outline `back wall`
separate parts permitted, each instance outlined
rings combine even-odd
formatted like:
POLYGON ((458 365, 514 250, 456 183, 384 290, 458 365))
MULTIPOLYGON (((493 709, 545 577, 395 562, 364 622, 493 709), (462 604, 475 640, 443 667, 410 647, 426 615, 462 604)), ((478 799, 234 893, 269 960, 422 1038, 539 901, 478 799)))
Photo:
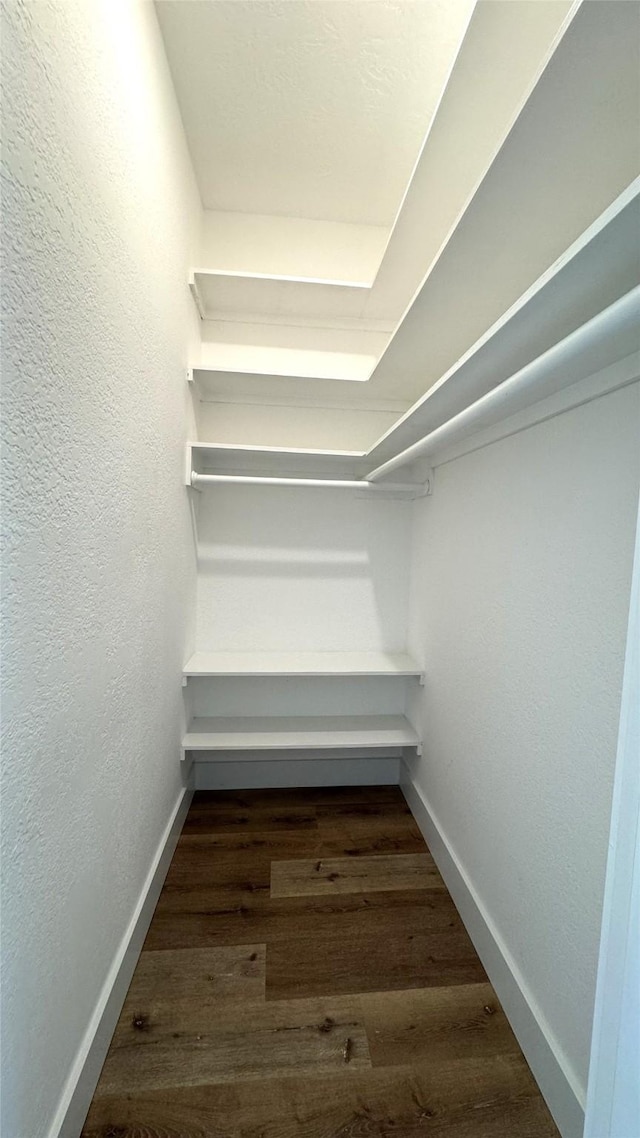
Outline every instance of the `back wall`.
POLYGON ((201 650, 234 651, 311 651, 404 650, 406 641, 411 503, 398 500, 372 500, 354 490, 230 486, 218 486, 198 496, 198 561, 197 648, 201 650))

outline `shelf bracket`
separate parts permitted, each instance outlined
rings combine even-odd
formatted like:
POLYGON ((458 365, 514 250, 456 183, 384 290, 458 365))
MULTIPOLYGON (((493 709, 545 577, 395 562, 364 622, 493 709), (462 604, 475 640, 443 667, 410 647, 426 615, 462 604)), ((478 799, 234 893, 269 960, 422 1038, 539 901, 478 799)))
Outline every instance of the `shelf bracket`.
POLYGON ((193 271, 189 278, 189 287, 201 321, 206 319, 204 307, 197 283, 195 274, 193 271))

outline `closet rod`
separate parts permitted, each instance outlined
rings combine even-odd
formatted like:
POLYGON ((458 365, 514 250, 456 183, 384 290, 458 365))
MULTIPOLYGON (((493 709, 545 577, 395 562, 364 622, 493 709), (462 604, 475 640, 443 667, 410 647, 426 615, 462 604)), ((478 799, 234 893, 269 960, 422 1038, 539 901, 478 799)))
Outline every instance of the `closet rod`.
MULTIPOLYGON (((637 331, 640 323, 640 285, 636 287, 560 341, 499 385, 440 426, 369 473, 366 478, 374 483, 393 472, 400 466, 431 454, 436 447, 440 449, 468 431, 492 425, 501 418, 522 409, 520 397, 552 377, 560 369, 585 357, 584 363, 591 367, 591 373, 607 365, 592 354, 607 344, 616 342, 622 334, 637 331)), ((617 355, 618 359, 638 349, 640 336, 636 334, 629 346, 617 355)), ((560 383, 539 392, 534 402, 568 385, 560 383)), ((581 377, 577 374, 570 383, 578 382, 581 377)))
POLYGON ((402 492, 423 495, 426 491, 425 485, 410 483, 386 483, 379 485, 373 485, 367 481, 324 479, 299 477, 295 478, 263 476, 254 476, 227 474, 202 474, 192 471, 190 484, 194 487, 223 484, 262 485, 308 487, 389 492, 402 492))

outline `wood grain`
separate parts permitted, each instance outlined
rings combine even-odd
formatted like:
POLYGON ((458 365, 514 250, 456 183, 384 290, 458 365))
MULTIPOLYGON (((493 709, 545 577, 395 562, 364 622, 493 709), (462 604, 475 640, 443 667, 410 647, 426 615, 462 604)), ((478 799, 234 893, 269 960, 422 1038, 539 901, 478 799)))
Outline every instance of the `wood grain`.
POLYGON ((147 1008, 151 1004, 161 1001, 170 1002, 186 998, 195 1001, 253 1000, 264 998, 266 945, 261 944, 228 947, 208 948, 191 948, 160 952, 146 951, 142 953, 129 989, 125 1007, 147 1008))
POLYGON ((342 1023, 336 1030, 325 1032, 315 1024, 295 1027, 286 1026, 264 1031, 252 1029, 246 1032, 222 1032, 212 1014, 209 1031, 196 1033, 158 1030, 132 1033, 128 1042, 114 1041, 101 1075, 101 1094, 123 1094, 165 1087, 245 1081, 260 1078, 267 1074, 278 1077, 307 1070, 315 1074, 338 1070, 347 1065, 353 1069, 371 1066, 366 1035, 362 1026, 355 1023, 342 1023))
POLYGON ((380 1066, 413 1065, 432 1062, 504 1054, 519 1055, 519 1047, 504 1013, 489 982, 447 987, 436 987, 381 993, 377 992, 356 997, 353 1010, 365 1024, 373 1063, 380 1066))
POLYGON ((258 831, 266 832, 281 830, 317 828, 315 809, 302 807, 296 810, 292 807, 263 807, 231 809, 205 803, 192 806, 184 826, 183 834, 236 832, 240 830, 245 832, 258 831))
POLYGON ((82 1138, 558 1138, 558 1133, 521 1055, 473 1059, 413 1067, 373 1068, 366 1070, 341 1069, 326 1076, 265 1079, 244 1084, 174 1087, 168 1090, 95 1098, 82 1138))
POLYGON ((444 884, 430 855, 425 853, 336 858, 281 860, 271 864, 271 897, 305 896, 319 894, 331 894, 438 888, 444 889, 444 884))
MULTIPOLYGON (((181 993, 173 997, 156 994, 150 1002, 132 1001, 130 1007, 145 1009, 143 1032, 147 1042, 170 1032, 203 1036, 211 1031, 212 1021, 221 1034, 281 1031, 285 1029, 310 1028, 329 1034, 343 1034, 351 1023, 364 1027, 373 1064, 381 1066, 407 1065, 475 1057, 480 1050, 484 1055, 519 1054, 518 1045, 489 983, 459 986, 327 996, 264 1002, 264 997, 221 999, 207 991, 194 995, 181 993)), ((128 1045, 137 1035, 132 1019, 122 1016, 114 1040, 118 1046, 128 1045)))
POLYGON ((427 930, 445 930, 458 928, 460 919, 448 893, 441 891, 382 892, 367 894, 342 894, 335 897, 271 898, 268 887, 223 892, 217 887, 210 889, 199 887, 193 890, 165 892, 161 896, 145 944, 146 949, 169 949, 181 947, 265 943, 269 946, 302 938, 312 945, 315 937, 330 934, 337 942, 351 939, 376 941, 392 934, 416 935, 427 930))
POLYGON ((422 925, 411 933, 404 921, 395 924, 388 919, 378 922, 379 934, 371 936, 371 927, 359 935, 345 926, 317 932, 312 936, 297 936, 268 945, 266 989, 267 999, 280 999, 327 993, 350 993, 418 987, 443 986, 486 982, 486 974, 462 925, 435 931, 422 925))
POLYGON ((211 875, 213 850, 219 851, 218 857, 233 851, 243 863, 254 864, 260 859, 269 861, 321 856, 356 857, 381 853, 424 853, 423 838, 404 822, 393 818, 386 825, 379 819, 374 819, 374 825, 363 825, 346 821, 337 823, 329 827, 318 821, 318 828, 299 831, 289 831, 240 833, 194 834, 182 837, 176 849, 179 858, 191 848, 196 858, 198 849, 206 874, 211 875))
POLYGON ((82 1133, 82 1138, 558 1138, 557 1132, 452 901, 397 787, 197 793, 180 839, 82 1133))

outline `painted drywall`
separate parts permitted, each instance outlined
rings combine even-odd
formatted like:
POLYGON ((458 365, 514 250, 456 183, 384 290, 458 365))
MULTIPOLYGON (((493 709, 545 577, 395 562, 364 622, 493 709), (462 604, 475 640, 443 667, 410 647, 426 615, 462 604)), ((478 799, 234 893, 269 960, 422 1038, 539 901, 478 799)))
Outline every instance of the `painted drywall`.
MULTIPOLYGON (((359 328, 306 327, 302 324, 282 323, 265 323, 257 318, 252 321, 235 319, 231 319, 203 320, 201 324, 202 340, 199 356, 192 361, 194 367, 216 369, 210 380, 214 386, 221 378, 221 371, 233 388, 242 383, 245 374, 257 376, 263 385, 266 376, 282 376, 297 377, 296 387, 298 396, 304 396, 304 386, 299 379, 312 377, 352 382, 366 382, 378 356, 386 344, 388 333, 380 328, 359 328)), ((209 311, 210 286, 202 287, 203 276, 198 274, 198 296, 204 298, 209 311)), ((213 277, 214 283, 226 278, 213 277)), ((241 398, 241 393, 236 393, 236 399, 241 398)))
POLYGON ((478 183, 482 180, 542 67, 573 6, 570 2, 542 3, 520 0, 516 3, 486 2, 477 4, 398 217, 375 284, 363 311, 370 319, 380 315, 399 321, 417 291, 478 183))
MULTIPOLYGON (((200 440, 209 442, 267 446, 366 451, 397 421, 400 412, 391 410, 360 410, 338 405, 320 407, 254 403, 208 402, 206 396, 197 406, 198 436, 200 440)), ((334 386, 343 386, 337 381, 334 386)))
POLYGON ((415 769, 415 781, 462 869, 516 965, 567 1077, 583 1101, 586 1083, 627 622, 640 472, 640 390, 637 383, 436 468, 434 496, 415 504, 408 648, 425 667, 428 682, 412 702, 411 715, 424 732, 425 752, 415 769))
POLYGON ((188 429, 184 373, 191 306, 187 278, 197 199, 153 7, 133 1, 12 3, 2 6, 4 271, 3 276, 3 490, 5 627, 3 649, 3 1134, 10 1138, 53 1136, 64 1111, 66 1086, 122 937, 136 908, 161 837, 182 790, 179 769, 180 677, 195 571, 190 515, 182 482, 183 444, 188 429))
POLYGON ((379 266, 390 231, 386 226, 369 226, 292 217, 204 210, 198 265, 220 271, 348 282, 372 283, 379 266))
POLYGON ((449 0, 445 3, 414 4, 411 0, 357 0, 337 4, 330 0, 276 0, 255 4, 227 2, 183 4, 180 0, 157 0, 158 11, 203 200, 207 209, 388 226, 394 219, 449 68, 473 6, 473 0, 449 0))
POLYGON ((256 788, 352 785, 396 785, 399 780, 400 758, 353 757, 352 754, 330 759, 318 753, 309 761, 308 756, 298 759, 292 759, 290 754, 284 758, 277 757, 267 761, 232 761, 221 763, 196 763, 194 775, 196 789, 235 789, 256 788))
POLYGON ((640 842, 640 643, 640 511, 636 534, 633 577, 614 788, 594 1017, 584 1138, 614 1138, 619 1134, 632 1134, 640 1118, 640 1083, 637 1076, 638 1058, 640 1051, 640 842))
POLYGON ((294 651, 403 650, 405 645, 411 503, 395 500, 368 500, 354 492, 319 489, 222 486, 200 493, 198 508, 198 553, 197 646, 198 650, 241 651, 294 651))

